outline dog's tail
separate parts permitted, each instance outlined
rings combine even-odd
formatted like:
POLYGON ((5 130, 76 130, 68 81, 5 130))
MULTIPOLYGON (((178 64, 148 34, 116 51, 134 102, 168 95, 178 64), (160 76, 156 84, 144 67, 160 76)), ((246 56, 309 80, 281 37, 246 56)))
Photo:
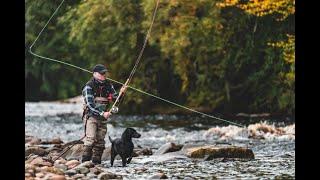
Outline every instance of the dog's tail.
POLYGON ((111 143, 113 143, 113 141, 110 136, 108 136, 111 143))

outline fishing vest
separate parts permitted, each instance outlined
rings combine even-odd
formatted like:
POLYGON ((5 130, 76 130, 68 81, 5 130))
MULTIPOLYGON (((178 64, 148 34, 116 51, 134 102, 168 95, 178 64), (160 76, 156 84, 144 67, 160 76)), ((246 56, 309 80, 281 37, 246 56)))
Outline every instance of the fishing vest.
MULTIPOLYGON (((112 105, 113 97, 114 90, 112 87, 111 83, 107 82, 101 83, 96 80, 93 78, 85 84, 88 86, 92 88, 93 90, 93 94, 94 98, 95 106, 100 111, 106 111, 111 107, 108 107, 112 105)), ((88 108, 85 109, 89 110, 88 109, 88 108)), ((84 106, 86 107, 86 105, 84 106)))

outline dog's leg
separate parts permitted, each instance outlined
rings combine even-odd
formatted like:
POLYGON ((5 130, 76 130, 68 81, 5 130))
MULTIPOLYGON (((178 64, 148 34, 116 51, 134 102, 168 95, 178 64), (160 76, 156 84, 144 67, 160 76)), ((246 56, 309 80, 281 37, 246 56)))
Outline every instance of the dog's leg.
POLYGON ((127 161, 128 165, 131 161, 132 159, 132 156, 130 156, 127 161))
POLYGON ((127 163, 127 160, 125 156, 120 157, 122 158, 122 166, 125 167, 127 163))
POLYGON ((114 151, 112 146, 111 151, 111 157, 110 162, 112 168, 114 161, 116 155, 117 155, 114 151))

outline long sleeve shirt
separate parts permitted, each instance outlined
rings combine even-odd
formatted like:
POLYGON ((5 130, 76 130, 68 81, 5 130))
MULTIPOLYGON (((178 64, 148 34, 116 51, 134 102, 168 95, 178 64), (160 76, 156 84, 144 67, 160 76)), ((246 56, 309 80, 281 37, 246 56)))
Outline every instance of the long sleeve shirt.
MULTIPOLYGON (((104 111, 100 110, 96 106, 94 99, 94 91, 92 87, 88 85, 86 85, 83 89, 82 94, 84 98, 85 103, 89 109, 89 110, 92 115, 99 116, 103 116, 104 111)), ((110 94, 111 94, 113 99, 117 98, 118 94, 115 90, 112 84, 110 84, 110 87, 106 90, 108 91, 100 89, 100 90, 98 93, 98 96, 102 97, 106 97, 107 99, 107 91, 109 95, 110 94), (99 93, 100 92, 100 95, 99 93)))

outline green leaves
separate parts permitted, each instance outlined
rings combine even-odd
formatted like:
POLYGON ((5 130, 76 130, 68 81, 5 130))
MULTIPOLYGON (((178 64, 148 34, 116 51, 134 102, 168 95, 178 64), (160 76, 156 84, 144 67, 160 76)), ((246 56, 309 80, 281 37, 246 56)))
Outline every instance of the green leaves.
MULTIPOLYGON (((272 13, 265 16, 255 16, 260 11, 253 9, 261 5, 249 6, 238 8, 229 3, 227 8, 217 7, 218 0, 180 1, 160 1, 159 8, 153 28, 140 64, 131 84, 133 86, 191 107, 205 107, 210 110, 218 109, 227 112, 240 112, 279 111, 294 112, 294 35, 294 13, 288 14, 280 21, 272 13)), ((104 64, 110 69, 112 78, 122 82, 126 80, 142 47, 149 26, 156 1, 144 0, 97 0, 93 1, 68 1, 39 40, 34 49, 39 53, 49 57, 61 59, 88 69, 98 62, 104 64)), ((71 68, 51 63, 45 64, 29 54, 26 49, 26 78, 29 85, 35 79, 42 85, 34 86, 43 92, 37 99, 53 99, 70 97, 80 94, 82 85, 88 80, 91 75, 71 68)), ((30 44, 58 4, 58 2, 43 2, 39 0, 26 1, 26 47, 30 44)), ((172 107, 151 98, 129 90, 123 103, 122 112, 148 112, 157 106, 172 107)), ((277 2, 265 1, 270 5, 277 2)), ((281 9, 277 8, 275 12, 281 9)))

